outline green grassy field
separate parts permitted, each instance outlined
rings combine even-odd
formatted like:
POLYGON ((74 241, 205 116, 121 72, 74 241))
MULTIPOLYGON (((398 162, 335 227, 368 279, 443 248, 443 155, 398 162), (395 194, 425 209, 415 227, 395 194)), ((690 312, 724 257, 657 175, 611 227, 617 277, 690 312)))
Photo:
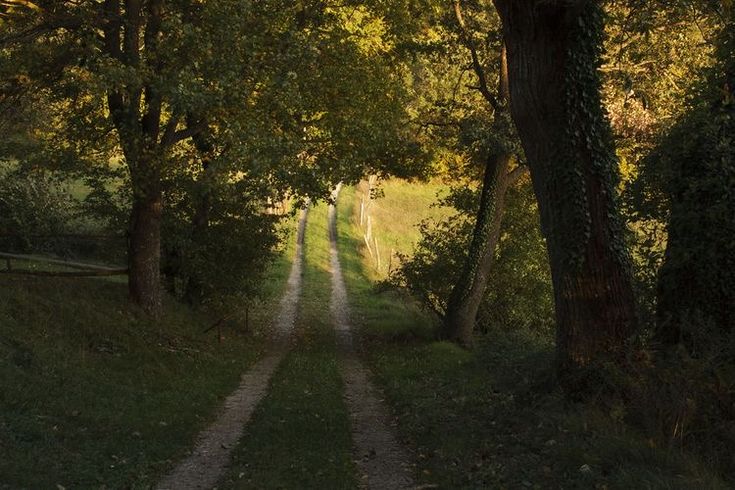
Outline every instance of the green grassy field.
MULTIPOLYGON (((359 219, 359 203, 351 189, 345 189, 339 205, 339 240, 341 260, 352 307, 353 322, 360 328, 370 366, 398 418, 401 439, 417 451, 419 483, 449 488, 730 488, 727 484, 710 471, 705 463, 683 454, 675 448, 657 448, 617 418, 615 411, 604 413, 594 407, 573 404, 565 400, 553 381, 553 339, 531 332, 510 332, 497 325, 485 336, 479 339, 475 351, 465 351, 452 344, 433 340, 437 320, 416 308, 410 299, 395 291, 375 289, 373 271, 365 271, 354 250, 363 238, 354 223, 359 219)), ((400 229, 399 219, 406 223, 415 222, 424 211, 403 204, 392 212, 394 228, 400 229)))
POLYGON ((216 331, 202 333, 215 319, 168 300, 161 321, 151 321, 127 305, 125 284, 104 279, 31 278, 16 276, 0 276, 0 457, 0 488, 127 488, 148 488, 187 451, 198 432, 212 420, 225 397, 238 385, 240 374, 256 360, 263 348, 256 332, 266 329, 288 273, 289 261, 285 256, 274 264, 267 279, 269 295, 251 315, 251 331, 246 332, 242 323, 230 322, 222 328, 222 342, 218 344, 216 331))
POLYGON ((351 233, 360 238, 356 245, 363 257, 366 271, 370 278, 376 280, 385 279, 391 270, 399 265, 398 254, 408 255, 412 253, 414 247, 420 238, 418 226, 423 219, 438 218, 448 215, 448 210, 432 206, 439 195, 446 194, 447 187, 439 182, 424 183, 407 181, 399 179, 388 179, 379 182, 381 196, 371 200, 367 182, 363 181, 360 185, 350 189, 340 198, 341 202, 350 201, 355 211, 350 220, 351 233), (372 238, 369 252, 364 239, 368 226, 368 216, 370 217, 372 238), (364 203, 363 221, 360 225, 360 202, 364 203), (380 254, 380 266, 378 266, 377 254, 380 254), (377 251, 374 240, 377 239, 377 251))
POLYGON ((320 204, 310 210, 305 234, 303 282, 293 348, 274 375, 268 394, 258 407, 233 458, 233 464, 219 488, 315 488, 343 489, 357 488, 352 460, 348 413, 342 399, 343 385, 337 367, 335 336, 330 317, 329 306, 331 290, 326 205, 320 204))

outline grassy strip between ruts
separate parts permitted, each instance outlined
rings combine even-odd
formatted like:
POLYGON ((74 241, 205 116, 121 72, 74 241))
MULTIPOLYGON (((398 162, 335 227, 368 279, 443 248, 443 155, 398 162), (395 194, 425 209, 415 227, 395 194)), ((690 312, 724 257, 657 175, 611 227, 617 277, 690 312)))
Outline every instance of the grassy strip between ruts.
POLYGON ((331 286, 329 268, 329 251, 327 231, 326 205, 318 205, 309 211, 304 248, 303 286, 295 335, 295 346, 284 360, 272 379, 269 393, 261 403, 250 422, 241 443, 234 453, 232 466, 218 488, 324 488, 335 489, 356 487, 354 466, 352 461, 348 414, 342 398, 343 386, 337 365, 334 331, 330 319, 329 306, 331 286))
MULTIPOLYGON (((148 488, 191 447, 199 430, 214 418, 224 398, 238 385, 240 374, 252 364, 261 350, 260 342, 240 325, 229 324, 222 329, 223 341, 218 345, 216 332, 202 333, 213 319, 168 300, 161 321, 153 322, 126 304, 126 285, 99 279, 32 278, 0 276, 0 456, 0 488, 148 488)), ((274 311, 290 265, 286 257, 277 260, 270 272, 267 286, 270 296, 251 318, 252 330, 264 329, 274 311)))
MULTIPOLYGON (((654 447, 621 422, 616 422, 615 413, 602 413, 591 407, 567 403, 555 387, 551 375, 553 345, 548 336, 526 332, 513 333, 497 331, 480 339, 474 352, 465 351, 449 343, 433 341, 433 321, 411 306, 411 301, 392 291, 379 291, 368 281, 356 252, 363 241, 356 223, 355 201, 352 189, 344 189, 339 206, 339 240, 341 260, 350 298, 354 323, 360 328, 366 347, 368 360, 398 419, 401 438, 417 450, 420 484, 437 484, 442 488, 727 488, 724 482, 707 470, 705 465, 672 449, 654 447)), ((402 210, 408 216, 410 207, 402 210)))

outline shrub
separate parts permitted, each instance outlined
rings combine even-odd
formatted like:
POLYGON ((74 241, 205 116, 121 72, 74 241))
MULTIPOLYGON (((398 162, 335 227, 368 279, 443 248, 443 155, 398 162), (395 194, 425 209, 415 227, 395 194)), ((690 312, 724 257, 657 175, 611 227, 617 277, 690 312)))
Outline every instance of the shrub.
POLYGON ((48 174, 41 171, 27 171, 6 163, 0 166, 0 246, 5 251, 21 253, 42 252, 60 252, 64 246, 60 236, 69 232, 68 227, 77 209, 77 204, 62 185, 48 174))
MULTIPOLYGON (((485 331, 495 325, 504 328, 526 328, 548 330, 553 323, 553 304, 550 273, 544 241, 540 234, 536 204, 528 181, 508 191, 506 212, 495 264, 478 317, 480 329, 485 331)), ((411 257, 402 257, 402 267, 392 275, 391 282, 406 287, 428 307, 443 316, 452 287, 459 276, 473 230, 475 213, 479 203, 479 193, 465 188, 453 190, 439 205, 453 207, 457 212, 443 221, 421 223, 422 238, 411 257)))

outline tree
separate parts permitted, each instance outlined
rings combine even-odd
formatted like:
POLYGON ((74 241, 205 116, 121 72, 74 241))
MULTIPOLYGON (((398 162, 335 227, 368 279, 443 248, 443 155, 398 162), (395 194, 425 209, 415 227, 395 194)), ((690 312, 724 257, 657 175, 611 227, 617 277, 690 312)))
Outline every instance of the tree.
POLYGON ((735 331, 735 321, 732 314, 735 303, 735 218, 735 143, 732 138, 735 131, 735 13, 731 8, 716 42, 716 63, 708 70, 700 88, 690 97, 686 113, 662 140, 649 158, 647 171, 657 173, 662 182, 669 209, 668 238, 664 260, 659 276, 658 293, 656 339, 666 346, 682 343, 691 354, 700 353, 707 345, 735 331))
POLYGON ((599 3, 590 1, 538 0, 523 3, 510 0, 494 0, 503 23, 503 31, 508 53, 511 110, 525 152, 540 210, 542 229, 547 243, 553 279, 557 326, 557 359, 559 371, 563 375, 602 357, 618 357, 637 326, 636 311, 621 220, 616 200, 617 169, 612 136, 600 99, 599 68, 604 16, 599 3))
POLYGON ((489 76, 480 59, 473 32, 469 32, 462 13, 460 0, 456 0, 453 5, 459 30, 459 36, 470 55, 472 68, 478 81, 478 89, 486 103, 490 106, 493 121, 490 125, 498 143, 488 150, 481 188, 480 206, 476 218, 475 225, 467 256, 458 280, 452 289, 444 318, 444 336, 466 346, 471 345, 478 311, 489 280, 499 239, 505 206, 505 195, 508 188, 526 169, 521 164, 511 171, 515 139, 514 129, 508 113, 508 103, 509 93, 506 55, 504 46, 496 53, 498 78, 497 90, 491 89, 488 80, 489 76))
POLYGON ((696 89, 693 85, 713 62, 713 42, 721 25, 721 15, 713 9, 712 2, 694 2, 686 0, 641 2, 637 0, 614 0, 605 3, 606 31, 604 62, 602 66, 604 104, 608 110, 620 161, 622 210, 630 231, 628 235, 641 317, 646 325, 654 323, 656 299, 656 284, 666 245, 669 206, 664 187, 665 170, 649 164, 648 156, 686 110, 686 103, 696 89))
POLYGON ((423 159, 407 132, 400 76, 389 67, 392 49, 380 19, 358 4, 332 7, 321 2, 294 3, 277 0, 256 3, 240 0, 205 2, 162 0, 107 0, 103 2, 38 2, 41 12, 16 19, 1 43, 11 48, 2 53, 55 101, 49 112, 57 111, 53 138, 47 138, 48 147, 78 156, 94 153, 96 163, 86 168, 77 164, 78 172, 88 175, 92 166, 104 167, 119 158, 129 171, 124 189, 130 199, 129 244, 129 292, 131 300, 156 315, 161 299, 160 260, 162 217, 168 193, 175 203, 182 172, 197 176, 199 208, 191 216, 192 235, 202 235, 208 228, 208 182, 236 185, 243 179, 250 181, 248 195, 255 198, 248 210, 289 193, 322 197, 338 180, 355 181, 368 168, 374 171, 408 173, 421 170, 423 159), (196 169, 200 157, 216 163, 196 169))
MULTIPOLYGON (((481 188, 481 206, 461 211, 472 214, 475 228, 468 252, 449 285, 453 290, 449 301, 442 304, 443 327, 441 336, 466 346, 471 346, 479 308, 489 281, 497 248, 505 206, 504 201, 506 191, 525 170, 520 158, 514 158, 520 152, 507 104, 507 80, 504 54, 497 16, 481 3, 457 1, 447 8, 446 4, 428 2, 415 24, 423 26, 423 32, 414 32, 415 26, 405 26, 406 59, 412 60, 407 81, 417 95, 414 99, 415 122, 424 138, 424 144, 435 152, 438 161, 453 178, 466 177, 468 182, 481 188)), ((422 269, 429 264, 415 262, 415 266, 422 269)))

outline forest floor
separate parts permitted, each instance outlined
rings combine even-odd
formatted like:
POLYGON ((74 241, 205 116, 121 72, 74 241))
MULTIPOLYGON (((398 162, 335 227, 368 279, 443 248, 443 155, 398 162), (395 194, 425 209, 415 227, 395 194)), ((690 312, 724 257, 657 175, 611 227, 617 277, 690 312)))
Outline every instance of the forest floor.
MULTIPOLYGON (((77 280, 73 299, 64 283, 0 278, 0 400, 0 488, 223 488, 732 488, 704 462, 676 447, 660 447, 622 422, 622 414, 566 401, 552 381, 553 341, 542 332, 493 330, 481 337, 472 352, 435 339, 435 321, 398 291, 377 287, 359 224, 359 190, 344 188, 335 211, 322 204, 310 208, 301 247, 290 245, 289 260, 278 261, 269 281, 273 299, 264 305, 256 324, 274 324, 291 339, 277 347, 250 333, 226 329, 222 344, 200 335, 208 320, 169 305, 166 325, 150 325, 126 310, 118 298, 122 284, 77 280)), ((410 188, 402 186, 397 210, 383 205, 384 223, 398 236, 397 220, 418 221, 412 214, 410 188)), ((434 192, 420 189, 423 198, 434 192)))

